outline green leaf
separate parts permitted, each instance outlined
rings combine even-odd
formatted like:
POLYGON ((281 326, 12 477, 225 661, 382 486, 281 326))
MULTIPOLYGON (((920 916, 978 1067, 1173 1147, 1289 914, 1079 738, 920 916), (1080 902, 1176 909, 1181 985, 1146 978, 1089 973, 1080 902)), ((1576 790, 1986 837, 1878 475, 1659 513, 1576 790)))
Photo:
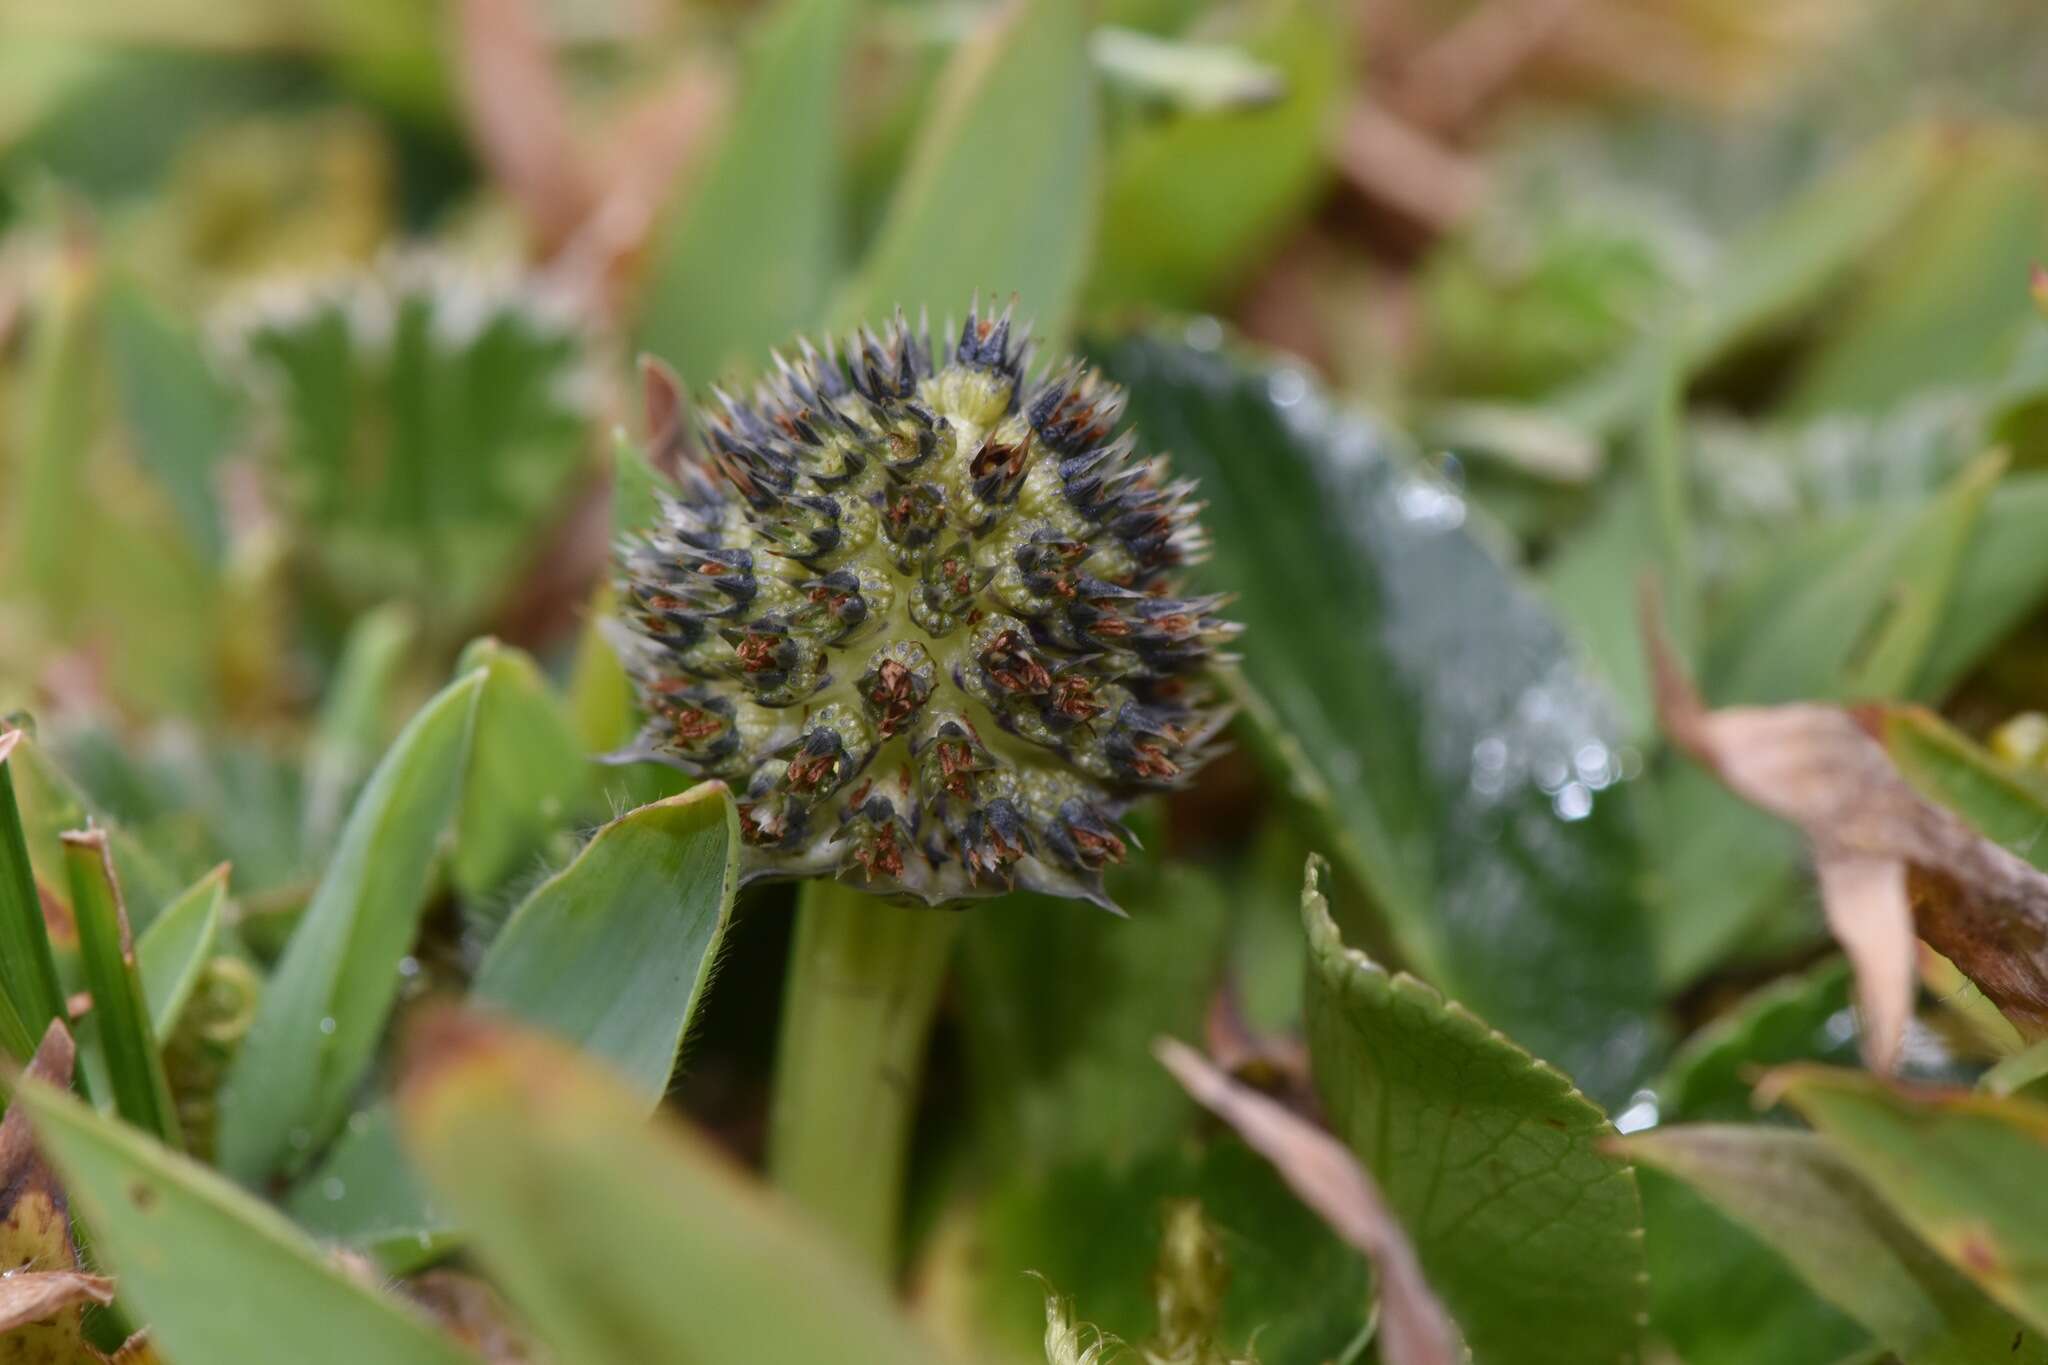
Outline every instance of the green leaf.
POLYGON ((1094 41, 1098 60, 1107 44, 1153 63, 1200 62, 1222 82, 1277 81, 1278 96, 1255 108, 1196 109, 1159 115, 1139 112, 1110 144, 1099 246, 1086 291, 1091 312, 1145 303, 1191 308, 1211 301, 1255 260, 1258 252, 1312 205, 1326 175, 1325 143, 1347 51, 1333 7, 1318 3, 1260 5, 1249 22, 1225 10, 1218 18, 1241 20, 1220 33, 1205 30, 1205 36, 1237 39, 1243 51, 1185 48, 1121 30, 1098 30, 1094 41))
POLYGON ((287 1358, 305 1365, 476 1365, 473 1359, 417 1315, 338 1267, 277 1213, 214 1173, 43 1084, 24 1084, 19 1100, 32 1114, 38 1139, 95 1235, 95 1244, 117 1271, 120 1295, 136 1307, 168 1358, 217 1365, 263 1365, 287 1358))
POLYGON ((1283 780, 1309 795, 1416 971, 1607 1098, 1627 1095, 1653 1047, 1654 971, 1639 884, 1636 792, 1621 778, 1622 745, 1601 690, 1576 668, 1571 644, 1543 606, 1463 526, 1466 503, 1425 474, 1404 468, 1377 427, 1335 409, 1298 370, 1246 367, 1187 346, 1133 338, 1098 350, 1110 376, 1128 385, 1135 428, 1150 447, 1173 451, 1175 474, 1198 478, 1215 547, 1197 577, 1203 587, 1235 595, 1230 614, 1245 624, 1248 709, 1283 780))
MULTIPOLYGON (((1879 139, 1724 245, 1717 268, 1706 273, 1709 285, 1690 301, 1683 331, 1682 368, 1688 379, 1734 350, 1798 316, 1838 283, 1843 273, 1892 233, 1935 186, 1943 138, 1938 128, 1911 126, 1879 139)), ((1659 360, 1653 348, 1626 351, 1623 358, 1557 397, 1553 406, 1596 430, 1611 431, 1629 419, 1659 360)))
POLYGON ((1911 694, 1920 699, 1939 698, 1959 683, 1971 669, 2036 610, 2048 592, 2048 538, 2037 533, 2048 517, 2048 474, 2010 475, 1990 495, 1962 557, 1948 610, 1943 614, 1928 645, 1911 694))
POLYGON ((1259 1359, 1275 1362, 1335 1360, 1368 1316, 1371 1278, 1366 1264, 1291 1193, 1270 1166, 1230 1134, 1197 1143, 1180 1136, 1131 1160, 1085 1155, 1043 1171, 1009 1170, 976 1213, 968 1265, 974 1319, 963 1332, 1021 1357, 1044 1337, 1043 1291, 1033 1273, 1076 1299, 1090 1321, 1125 1341, 1141 1341, 1153 1331, 1156 1318, 1153 1280, 1165 1212, 1177 1201, 1194 1201, 1220 1235, 1229 1261, 1219 1334, 1224 1341, 1255 1341, 1259 1359))
POLYGON ((14 786, 14 756, 24 743, 24 732, 0 725, 0 1045, 24 1063, 33 1053, 36 1039, 52 1020, 67 1017, 14 786))
POLYGON ((1771 1090, 1813 1124, 1828 1144, 1930 1246, 1995 1300, 2025 1319, 2048 1343, 2048 1107, 2032 1101, 1958 1091, 1901 1091, 1867 1074, 1799 1065, 1772 1074, 1771 1090))
POLYGON ((76 529, 94 523, 87 487, 88 455, 99 424, 97 390, 101 371, 97 329, 101 273, 88 248, 74 244, 56 258, 36 314, 17 405, 19 453, 9 476, 5 579, 63 627, 81 600, 81 578, 73 554, 76 529))
POLYGON ((1019 300, 1019 321, 1033 320, 1037 337, 1056 347, 1065 335, 1084 279, 1096 214, 1098 161, 1094 73, 1086 54, 1087 12, 1082 0, 1007 0, 953 56, 865 263, 833 311, 841 326, 877 321, 898 305, 913 319, 926 307, 935 319, 959 318, 976 292, 992 307, 1014 292, 1019 300))
POLYGON ((1698 635, 1699 590, 1688 496, 1687 433, 1682 422, 1682 386, 1674 348, 1667 346, 1667 361, 1657 383, 1650 385, 1638 440, 1641 468, 1613 479, 1590 523, 1559 546, 1540 572, 1545 591, 1560 619, 1572 629, 1615 696, 1630 738, 1641 740, 1654 735, 1654 716, 1640 627, 1640 588, 1646 574, 1654 574, 1668 629, 1682 655, 1691 655, 1698 635))
POLYGON ((534 891, 507 923, 478 970, 471 992, 475 999, 570 1041, 604 1059, 652 1106, 665 1092, 685 1034, 709 983, 729 922, 739 882, 740 837, 733 801, 722 786, 711 782, 624 815, 601 829, 570 865, 534 891))
POLYGON ((1712 273, 1710 287, 1702 291, 1690 329, 1687 351, 1694 373, 1736 346, 1798 315, 1837 281, 1842 273, 1898 227, 1908 212, 1930 193, 1942 148, 1942 132, 1930 126, 1908 127, 1875 141, 1723 248, 1724 268, 1712 273))
POLYGON ((1765 1068, 1795 1061, 1822 1060, 1850 1064, 1857 1058, 1856 1029, 1850 1002, 1851 975, 1846 960, 1837 957, 1802 975, 1784 977, 1750 994, 1694 1034, 1674 1056, 1653 1089, 1663 1122, 1737 1121, 1752 1117, 1756 1108, 1750 1091, 1765 1068))
POLYGON ((364 613, 350 627, 331 681, 321 705, 310 743, 303 822, 306 847, 325 851, 349 794, 374 760, 386 737, 385 718, 394 684, 418 632, 418 621, 409 608, 393 602, 364 613))
POLYGON ((285 309, 252 320, 240 340, 277 408, 270 416, 277 436, 262 450, 297 524, 293 548, 316 570, 313 586, 332 594, 351 612, 397 599, 412 602, 433 634, 456 630, 500 596, 547 519, 559 515, 568 484, 585 459, 585 339, 567 318, 543 308, 528 294, 442 262, 350 277, 285 309))
POLYGON ((1807 1365, 1863 1359, 1871 1350, 1869 1334, 1852 1319, 1817 1295, 1779 1254, 1684 1183, 1648 1165, 1638 1165, 1637 1176, 1644 1206, 1646 1258, 1651 1288, 1650 1331, 1688 1365, 1807 1365))
MULTIPOLYGON (((512 915, 483 961, 472 988, 472 998, 575 1044, 611 1064, 651 1109, 660 1100, 719 957, 737 889, 740 842, 733 803, 722 785, 713 783, 635 810, 603 827, 568 866, 537 888, 512 915)), ((373 1252, 393 1271, 434 1250, 453 1224, 421 1194, 397 1146, 389 1108, 381 1105, 355 1117, 328 1160, 291 1196, 290 1207, 304 1227, 373 1252)))
POLYGON ((596 782, 566 711, 529 655, 485 638, 464 651, 457 672, 484 669, 487 677, 478 701, 468 777, 463 790, 451 870, 455 885, 468 897, 481 898, 538 858, 550 838, 595 814, 596 782))
MULTIPOLYGON (((116 817, 55 762, 44 746, 25 733, 1 772, 15 780, 20 822, 26 838, 29 862, 45 888, 64 885, 66 874, 60 863, 60 836, 66 829, 95 828, 108 832, 118 878, 137 903, 136 922, 146 929, 151 914, 182 891, 185 881, 174 874, 157 852, 144 846, 137 831, 116 817)), ((0 956, 0 973, 13 958, 18 946, 0 956)))
POLYGON ((640 330, 641 347, 669 361, 692 386, 764 365, 770 348, 785 343, 796 330, 819 322, 839 276, 842 241, 839 148, 842 76, 860 0, 784 0, 749 53, 740 100, 705 170, 689 180, 658 237, 640 330))
POLYGON ((1539 1365, 1636 1360, 1646 1299, 1641 1210, 1632 1170, 1599 1146, 1613 1131, 1602 1112, 1559 1074, 1472 1014, 1410 976, 1392 974, 1343 942, 1320 887, 1326 867, 1312 858, 1302 898, 1310 954, 1307 1023, 1314 1083, 1331 1127, 1364 1160, 1414 1243, 1430 1284, 1439 1292, 1479 1361, 1539 1365))
POLYGON ((2027 1337, 2026 1330, 1923 1244, 1816 1136, 1776 1128, 1705 1124, 1653 1130, 1622 1140, 1616 1145, 1631 1158, 1682 1179, 1784 1256, 1819 1294, 1868 1329, 1878 1340, 1914 1365, 1980 1365, 1992 1361, 2037 1365, 2048 1360, 2048 1341, 2027 1337))
POLYGON ((213 950, 220 927, 230 866, 223 864, 207 874, 160 912, 136 943, 136 957, 155 1038, 168 1039, 213 950))
MULTIPOLYGON (((1780 1255, 1680 1181, 1647 1167, 1637 1170, 1644 1206, 1653 1331, 1691 1365, 1800 1365, 1845 1359, 1868 1334, 1813 1292, 1780 1255)), ((1782 978, 1741 1000, 1686 1041, 1655 1086, 1655 1104, 1664 1123, 1752 1119, 1752 1083, 1765 1067, 1810 1058, 1853 1064, 1858 1044, 1849 1000, 1850 978, 1846 963, 1837 958, 1803 975, 1782 978)))
POLYGON ((449 684, 416 715, 386 754, 353 809, 335 854, 273 975, 221 1094, 219 1165, 244 1183, 259 1183, 279 1167, 300 1164, 337 1126, 369 1062, 400 985, 399 962, 415 936, 438 847, 457 810, 477 706, 487 675, 479 669, 449 684))
POLYGON ((576 736, 587 752, 603 755, 625 747, 635 735, 640 721, 632 683, 606 633, 605 624, 616 611, 616 596, 610 585, 602 585, 593 592, 582 629, 578 633, 569 682, 567 702, 576 736))
POLYGON ((2048 1097, 2048 1088, 2041 1083, 2048 1077, 2048 1040, 2041 1040, 2004 1059, 1984 1073, 1977 1084, 1983 1092, 2002 1097, 2017 1096, 2038 1101, 2048 1097))
POLYGON ((2035 313, 2024 285, 2028 270, 2048 249, 2048 195, 2042 187, 2048 164, 2042 141, 2032 130, 1981 127, 1946 137, 1939 174, 1897 237, 1873 258, 1868 282, 1829 323, 1827 341, 1808 358, 1785 406, 1794 415, 1846 409, 1884 412, 1913 390, 1976 383, 2000 372, 2035 313))
POLYGON ((1109 889, 1131 917, 1118 920, 1083 902, 1014 893, 968 918, 958 959, 962 1021, 984 1160, 997 1170, 1093 1159, 1112 1163, 1159 1149, 1185 1131, 1193 1110, 1184 1093, 1161 1068, 1142 1067, 1151 1040, 1162 1034, 1199 1035, 1210 993, 1220 979, 1229 916, 1227 900, 1213 878, 1194 868, 1171 866, 1116 878, 1109 889), (1030 990, 1017 989, 1022 980, 1040 983, 1030 990))
POLYGON ((2041 837, 2048 831, 2048 777, 2002 761, 1941 720, 1937 714, 1918 707, 1890 707, 1876 714, 1876 735, 1900 772, 1923 797, 1956 811, 1975 831, 2038 867, 2048 871, 2048 842, 2041 837))
POLYGON ((226 544, 214 485, 218 465, 235 441, 233 405, 208 363, 199 338, 132 284, 120 284, 110 290, 105 303, 109 367, 126 425, 141 461, 166 493, 188 537, 208 564, 219 564, 226 544))
POLYGON ((183 1141, 136 958, 132 935, 104 831, 90 830, 64 834, 63 841, 84 977, 92 996, 91 1019, 110 1083, 115 1110, 123 1119, 174 1147, 182 1147, 183 1141))
MULTIPOLYGON (((1993 457, 1967 468, 1939 497, 1908 515, 1871 523, 1861 519, 1827 525, 1797 540, 1753 576, 1729 605, 1706 651, 1705 691, 1717 704, 1757 704, 1804 700, 1854 700, 1911 694, 1951 614, 1984 598, 1970 576, 1974 528, 1992 503, 2002 462, 1993 457)), ((1668 984, 1688 983, 1755 928, 1764 912, 1783 903, 1798 861, 1797 845, 1785 828, 1725 791, 1715 779, 1690 763, 1671 768, 1660 782, 1665 897, 1659 902, 1661 973, 1668 984)))
POLYGON ((643 1096, 559 1046, 477 1017, 445 1013, 421 1024, 399 1100, 402 1137, 430 1184, 472 1234, 474 1251, 560 1359, 583 1365, 642 1365, 651 1360, 872 1362, 876 1365, 915 1365, 940 1359, 897 1314, 884 1285, 841 1260, 820 1234, 764 1195, 703 1140, 670 1122, 647 1123, 643 1096))

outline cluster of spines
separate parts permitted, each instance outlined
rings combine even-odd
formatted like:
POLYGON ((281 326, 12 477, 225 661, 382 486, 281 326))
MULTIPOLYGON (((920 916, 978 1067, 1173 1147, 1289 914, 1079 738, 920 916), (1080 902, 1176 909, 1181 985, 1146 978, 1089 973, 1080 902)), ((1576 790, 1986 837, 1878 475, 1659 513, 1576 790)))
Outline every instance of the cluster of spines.
POLYGON ((841 354, 803 341, 747 401, 717 390, 699 442, 686 439, 674 381, 649 368, 649 419, 656 463, 676 479, 657 525, 625 550, 635 670, 650 717, 642 748, 734 786, 757 873, 837 874, 872 889, 943 901, 993 893, 1016 883, 1101 899, 1099 871, 1128 848, 1116 817, 1140 791, 1174 786, 1202 762, 1222 718, 1202 675, 1234 628, 1219 618, 1220 598, 1172 594, 1172 574, 1203 551, 1191 483, 1168 481, 1163 461, 1137 461, 1131 436, 1117 434, 1122 393, 1079 365, 1027 384, 1028 338, 974 308, 941 365, 923 323, 860 331, 841 354), (987 724, 1017 740, 992 748, 987 724), (900 736, 900 758, 874 762, 900 736))

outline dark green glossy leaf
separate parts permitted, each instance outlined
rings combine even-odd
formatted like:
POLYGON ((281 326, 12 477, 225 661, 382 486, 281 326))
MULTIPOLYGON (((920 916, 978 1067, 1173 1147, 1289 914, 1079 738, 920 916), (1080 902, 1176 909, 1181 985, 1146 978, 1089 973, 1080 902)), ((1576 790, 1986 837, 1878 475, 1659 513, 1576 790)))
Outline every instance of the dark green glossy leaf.
POLYGON ((841 1259, 820 1233, 768 1198, 700 1138, 670 1122, 647 1123, 643 1095, 558 1045, 480 1018, 444 1014, 422 1025, 399 1101, 401 1135, 431 1185, 471 1233, 474 1251, 560 1359, 583 1365, 643 1365, 650 1361, 833 1361, 853 1365, 915 1365, 940 1359, 896 1312, 883 1285, 841 1259))
POLYGON ((45 1085, 29 1084, 21 1092, 42 1145, 115 1272, 123 1299, 134 1304, 169 1358, 220 1365, 268 1365, 283 1358, 309 1365, 475 1365, 475 1360, 421 1317, 342 1269, 277 1213, 212 1172, 45 1085))
POLYGON ((738 104, 706 169, 690 178, 658 239, 641 328, 641 345, 672 364, 692 387, 766 365, 769 349, 819 321, 838 280, 842 242, 839 161, 840 85, 860 0, 788 0, 771 16, 750 54, 738 104))
POLYGON ((1620 1146, 1631 1158, 1680 1178, 1784 1256, 1817 1293, 1863 1325, 1878 1340, 1915 1365, 1981 1365, 1993 1361, 2035 1365, 2048 1360, 2048 1340, 2032 1335, 1926 1246, 1816 1136, 1777 1128, 1703 1124, 1654 1130, 1624 1139, 1620 1146))
POLYGON ((1242 366, 1223 356, 1161 341, 1132 339, 1100 349, 1107 370, 1131 389, 1130 416, 1149 447, 1173 451, 1176 473, 1199 478, 1215 553, 1198 574, 1203 586, 1236 595, 1229 613, 1245 624, 1243 675, 1256 692, 1251 715, 1275 750, 1280 773, 1311 793, 1410 963, 1448 993, 1570 1072, 1593 1094, 1623 1096, 1653 1050, 1651 945, 1639 890, 1637 815, 1609 705, 1575 664, 1570 643, 1541 605, 1462 525, 1467 507, 1454 491, 1401 464, 1378 427, 1335 409, 1298 370, 1242 366))
POLYGON ((1562 1075, 1413 977, 1391 973, 1342 941, 1321 890, 1321 860, 1312 860, 1302 902, 1309 947, 1308 1034, 1315 1085, 1331 1128, 1366 1163, 1414 1244, 1427 1276, 1458 1324, 1478 1361, 1542 1365, 1637 1360, 1646 1299, 1640 1204, 1631 1168, 1600 1148, 1613 1131, 1604 1114, 1562 1075))
POLYGON ((246 1182, 260 1182, 279 1167, 300 1163, 337 1128, 370 1060, 400 986, 399 961, 415 937, 438 847, 457 810, 477 704, 487 676, 480 669, 454 681, 426 705, 394 743, 357 801, 331 863, 274 973, 222 1092, 219 1161, 223 1170, 246 1182))
POLYGON ((1086 57, 1087 9, 1079 0, 1006 0, 956 53, 943 77, 864 265, 833 311, 839 325, 878 322, 899 305, 913 319, 928 308, 934 323, 960 318, 974 294, 996 307, 1014 291, 1019 300, 1019 321, 1033 320, 1037 336, 1056 346, 1065 335, 1085 273, 1096 213, 1098 154, 1093 67, 1086 57))

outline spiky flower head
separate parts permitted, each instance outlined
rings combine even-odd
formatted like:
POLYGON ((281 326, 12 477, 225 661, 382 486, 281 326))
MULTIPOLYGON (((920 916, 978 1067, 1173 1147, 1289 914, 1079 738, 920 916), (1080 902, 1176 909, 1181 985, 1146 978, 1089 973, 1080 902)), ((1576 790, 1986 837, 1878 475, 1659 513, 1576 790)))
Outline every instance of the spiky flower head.
POLYGON ((737 797, 750 877, 832 875, 870 892, 943 905, 1022 887, 1104 903, 1101 869, 1124 858, 1131 837, 1117 822, 1135 798, 1182 782, 1203 760, 1224 717, 1207 673, 1234 627, 1218 617, 1220 598, 1184 594, 1178 572, 1204 552, 1190 483, 1169 481, 1163 459, 1138 459, 1133 436, 1116 432, 1123 395, 1094 372, 1074 363, 1029 380, 1029 338, 975 307, 944 354, 935 354, 928 327, 903 319, 820 351, 804 340, 745 401, 717 391, 698 443, 685 439, 675 396, 650 395, 656 461, 679 473, 654 525, 622 549, 626 655, 648 717, 637 751, 728 784, 737 797))

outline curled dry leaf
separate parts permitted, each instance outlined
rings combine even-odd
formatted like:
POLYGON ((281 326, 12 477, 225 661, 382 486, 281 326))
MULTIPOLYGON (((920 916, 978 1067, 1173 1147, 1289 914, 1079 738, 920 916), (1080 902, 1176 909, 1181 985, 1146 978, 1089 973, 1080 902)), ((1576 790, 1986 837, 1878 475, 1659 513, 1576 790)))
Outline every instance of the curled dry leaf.
POLYGON ((0 1277, 0 1333, 45 1320, 64 1310, 88 1303, 109 1304, 113 1297, 113 1282, 105 1277, 79 1271, 20 1271, 0 1277))
POLYGON ((1463 1358, 1449 1317, 1427 1283, 1411 1243, 1362 1165, 1341 1142, 1275 1101, 1230 1079, 1198 1052, 1172 1039, 1159 1039, 1154 1046, 1155 1055, 1195 1100, 1227 1122, 1252 1148, 1271 1161, 1289 1187, 1341 1237, 1372 1259, 1379 1285, 1381 1358, 1388 1365, 1454 1365, 1463 1358))
POLYGON ((1874 1071, 1893 1068, 1912 1005, 1916 935, 1962 970, 2027 1036, 2048 1035, 2048 876, 1977 832, 1952 813, 1921 798, 1854 710, 1815 704, 1708 709, 1667 645, 1651 604, 1644 604, 1658 715, 1672 740, 1715 773, 1737 795, 1801 829, 1812 849, 1828 924, 1856 970, 1867 1060, 1874 1071))

